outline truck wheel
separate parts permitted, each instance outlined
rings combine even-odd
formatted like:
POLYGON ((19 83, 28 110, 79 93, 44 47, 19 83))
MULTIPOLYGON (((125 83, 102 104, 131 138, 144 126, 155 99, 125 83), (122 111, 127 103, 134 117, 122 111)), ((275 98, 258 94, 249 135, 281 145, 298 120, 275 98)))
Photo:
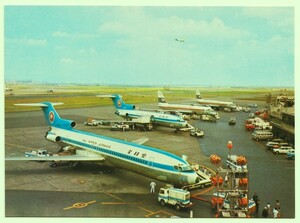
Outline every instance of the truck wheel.
POLYGON ((165 205, 165 201, 163 200, 160 201, 161 206, 164 206, 165 205))
POLYGON ((179 203, 178 205, 177 203, 175 207, 177 211, 179 211, 181 207, 180 207, 179 203))
POLYGON ((49 165, 53 168, 57 167, 57 163, 54 162, 49 165))

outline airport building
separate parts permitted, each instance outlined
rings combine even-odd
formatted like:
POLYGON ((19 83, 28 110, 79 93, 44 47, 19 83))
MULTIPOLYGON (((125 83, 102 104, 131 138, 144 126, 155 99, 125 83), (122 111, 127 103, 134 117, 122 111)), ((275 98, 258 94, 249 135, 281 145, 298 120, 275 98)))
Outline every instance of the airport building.
POLYGON ((289 107, 275 106, 276 107, 272 107, 269 116, 270 121, 272 125, 272 131, 275 139, 276 138, 280 138, 287 142, 293 146, 295 145, 295 117, 294 106, 289 107))

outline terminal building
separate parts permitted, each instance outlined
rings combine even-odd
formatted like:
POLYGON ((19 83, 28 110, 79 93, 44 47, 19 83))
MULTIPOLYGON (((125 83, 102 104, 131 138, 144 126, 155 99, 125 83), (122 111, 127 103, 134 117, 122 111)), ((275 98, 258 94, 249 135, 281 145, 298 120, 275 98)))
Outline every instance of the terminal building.
POLYGON ((270 121, 272 125, 272 131, 275 139, 276 138, 280 138, 287 142, 293 146, 295 145, 295 119, 294 102, 294 98, 292 97, 285 97, 286 99, 286 104, 282 98, 281 96, 279 101, 279 97, 278 97, 275 105, 270 107, 269 118, 270 121))

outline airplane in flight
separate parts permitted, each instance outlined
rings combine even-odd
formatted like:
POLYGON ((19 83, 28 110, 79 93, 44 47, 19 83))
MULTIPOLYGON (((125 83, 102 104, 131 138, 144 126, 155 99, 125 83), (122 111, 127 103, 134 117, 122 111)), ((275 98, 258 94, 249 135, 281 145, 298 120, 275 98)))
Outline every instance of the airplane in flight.
POLYGON ((158 91, 158 105, 161 109, 168 110, 176 111, 185 114, 194 114, 209 115, 213 116, 217 118, 218 117, 218 113, 208 106, 195 105, 173 104, 168 103, 166 99, 161 91, 158 91))
POLYGON ((183 39, 175 38, 175 41, 182 42, 186 41, 183 39))
POLYGON ((111 98, 113 102, 113 103, 117 110, 115 113, 119 116, 120 116, 129 121, 139 122, 143 124, 150 123, 154 125, 167 127, 176 129, 176 131, 183 130, 187 130, 191 127, 186 120, 184 120, 181 116, 163 113, 164 112, 152 111, 142 110, 136 109, 136 106, 131 104, 127 104, 123 101, 121 96, 117 94, 113 94, 109 95, 97 95, 97 97, 104 98, 111 98))
POLYGON ((209 100, 203 99, 201 94, 199 90, 196 90, 196 99, 199 104, 203 105, 207 105, 215 109, 222 109, 224 110, 226 108, 232 111, 236 109, 236 105, 232 102, 221 101, 215 100, 209 100))
POLYGON ((43 103, 15 104, 19 106, 36 106, 42 108, 47 123, 50 127, 50 130, 46 132, 45 138, 50 141, 66 147, 70 146, 76 149, 75 155, 35 157, 6 157, 6 160, 49 161, 92 161, 101 162, 105 165, 122 168, 147 177, 164 182, 173 184, 179 186, 191 185, 197 183, 201 180, 199 176, 186 160, 186 156, 183 155, 182 158, 172 153, 137 143, 125 141, 75 129, 77 123, 72 120, 62 119, 53 106, 63 104, 59 103, 41 102, 43 103))

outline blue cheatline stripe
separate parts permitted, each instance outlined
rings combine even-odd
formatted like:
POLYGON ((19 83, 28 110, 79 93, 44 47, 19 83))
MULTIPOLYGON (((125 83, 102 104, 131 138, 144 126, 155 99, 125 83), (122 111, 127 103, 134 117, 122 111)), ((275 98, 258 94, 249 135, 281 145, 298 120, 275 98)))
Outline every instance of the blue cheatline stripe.
MULTIPOLYGON (((171 123, 176 123, 174 124, 180 123, 185 124, 185 121, 176 120, 172 119, 168 119, 156 117, 154 115, 153 120, 162 122, 171 123)), ((140 117, 143 115, 127 114, 129 115, 125 117, 135 118, 140 117)))
MULTIPOLYGON (((67 138, 64 138, 63 136, 62 141, 77 145, 83 147, 88 148, 92 150, 100 152, 110 156, 114 156, 120 159, 125 159, 123 160, 134 162, 139 164, 140 165, 144 165, 148 167, 149 167, 149 161, 145 159, 143 159, 125 154, 118 152, 106 149, 98 146, 94 146, 87 143, 81 142, 67 138)), ((151 167, 166 170, 173 172, 177 172, 179 173, 181 171, 178 171, 172 166, 159 163, 151 161, 151 167)), ((195 172, 184 172, 182 173, 188 174, 192 173, 193 174, 195 172)))
MULTIPOLYGON (((74 129, 68 130, 64 129, 62 130, 71 131, 81 134, 85 134, 89 136, 93 136, 94 137, 111 141, 128 145, 135 147, 140 148, 154 152, 161 154, 162 154, 169 157, 177 160, 180 161, 180 162, 188 165, 188 163, 180 157, 174 154, 161 150, 153 148, 147 146, 141 145, 134 143, 120 140, 112 138, 111 138, 104 136, 95 134, 88 132, 83 132, 79 130, 74 129)), ((78 142, 78 144, 80 143, 82 142, 78 142)), ((67 138, 66 140, 68 140, 67 138)))

